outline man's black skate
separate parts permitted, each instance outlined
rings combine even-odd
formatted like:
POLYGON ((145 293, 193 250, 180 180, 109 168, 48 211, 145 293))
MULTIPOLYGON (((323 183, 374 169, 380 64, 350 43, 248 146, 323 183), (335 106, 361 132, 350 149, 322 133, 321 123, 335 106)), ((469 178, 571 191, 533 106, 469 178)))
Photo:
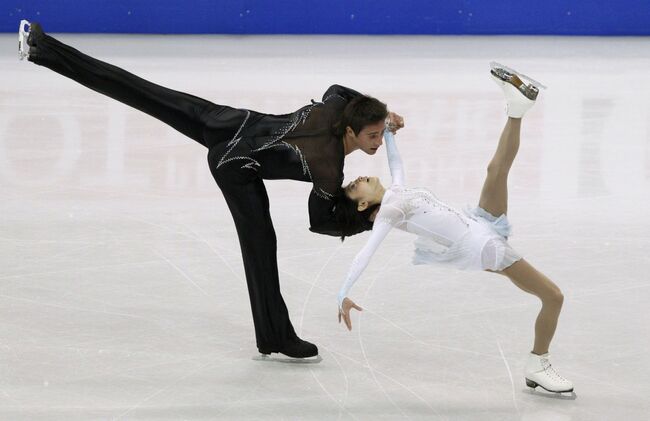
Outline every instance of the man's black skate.
POLYGON ((25 20, 22 20, 19 28, 19 55, 21 60, 26 58, 31 62, 38 54, 38 43, 45 35, 41 26, 39 23, 31 23, 25 20))
POLYGON ((272 361, 292 363, 319 363, 322 359, 318 354, 318 349, 316 345, 298 338, 294 340, 286 343, 279 350, 271 350, 262 348, 258 349, 261 355, 253 358, 256 360, 265 361, 272 361), (273 353, 283 354, 283 356, 272 356, 273 353))
POLYGON ((35 47, 38 45, 38 41, 42 39, 44 35, 43 29, 39 23, 35 22, 30 24, 29 35, 27 39, 27 44, 31 47, 35 47))

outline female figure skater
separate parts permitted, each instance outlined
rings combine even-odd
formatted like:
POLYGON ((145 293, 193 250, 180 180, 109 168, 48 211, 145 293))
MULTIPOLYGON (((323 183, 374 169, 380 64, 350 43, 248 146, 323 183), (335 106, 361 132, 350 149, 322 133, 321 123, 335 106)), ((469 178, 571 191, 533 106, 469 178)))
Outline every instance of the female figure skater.
MULTIPOLYGON (((154 84, 112 65, 90 57, 44 33, 40 25, 22 20, 19 31, 19 47, 20 57, 50 69, 89 88, 148 114, 169 125, 207 148, 209 168, 229 207, 238 233, 253 316, 257 346, 261 354, 281 353, 291 358, 319 360, 317 346, 299 338, 293 329, 279 286, 276 237, 269 210, 269 202, 263 179, 289 179, 314 183, 309 199, 310 231, 339 236, 341 232, 332 214, 333 203, 331 199, 342 184, 344 156, 358 149, 372 156, 382 143, 382 133, 388 113, 386 105, 376 99, 338 85, 331 86, 324 94, 321 102, 314 102, 290 114, 274 115, 214 104, 203 99, 154 84)), ((390 112, 392 121, 400 127, 404 123, 400 116, 390 112)), ((363 224, 358 226, 359 232, 371 228, 363 224)))
POLYGON ((528 357, 525 374, 526 384, 533 388, 539 386, 551 392, 571 392, 574 384, 559 375, 551 365, 548 350, 555 331, 564 296, 556 285, 522 258, 507 242, 510 226, 507 217, 507 182, 508 174, 519 147, 521 122, 525 112, 533 106, 542 85, 504 66, 492 63, 491 76, 505 93, 508 119, 502 133, 495 153, 487 168, 487 174, 477 208, 463 212, 446 205, 426 189, 405 187, 401 160, 392 133, 385 132, 386 145, 392 180, 391 188, 385 189, 376 177, 360 177, 341 190, 336 212, 350 231, 365 219, 375 220, 368 242, 355 258, 338 295, 339 311, 338 318, 351 330, 350 309, 362 310, 348 296, 349 290, 365 268, 374 252, 390 230, 394 227, 417 235, 414 264, 445 263, 461 269, 491 271, 508 277, 516 286, 540 298, 542 306, 536 321, 534 347, 528 357), (525 85, 520 78, 528 79, 531 83, 525 85))

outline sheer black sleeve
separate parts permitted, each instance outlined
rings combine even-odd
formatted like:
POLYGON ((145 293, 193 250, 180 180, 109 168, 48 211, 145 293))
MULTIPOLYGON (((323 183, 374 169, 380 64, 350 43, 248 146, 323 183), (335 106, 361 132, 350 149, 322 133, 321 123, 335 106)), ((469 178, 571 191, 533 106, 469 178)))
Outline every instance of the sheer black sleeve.
MULTIPOLYGON (((336 138, 328 137, 325 143, 310 141, 303 144, 296 143, 307 157, 313 184, 313 188, 310 194, 308 203, 310 223, 310 231, 321 234, 333 236, 342 236, 342 229, 333 211, 336 201, 333 195, 341 186, 343 179, 342 167, 343 168, 344 153, 342 141, 336 138)), ((332 85, 325 92, 322 99, 325 104, 323 108, 313 108, 310 119, 303 127, 313 124, 319 120, 328 121, 330 125, 337 121, 345 106, 349 101, 361 94, 355 90, 338 85, 332 85)))
POLYGON ((324 94, 322 98, 323 102, 329 97, 333 95, 336 95, 348 101, 358 96, 362 95, 362 94, 352 89, 339 85, 334 85, 330 86, 324 94))
POLYGON ((342 232, 336 219, 333 212, 334 203, 331 199, 323 197, 312 189, 309 198, 308 206, 310 222, 310 231, 315 233, 333 236, 341 236, 342 232))

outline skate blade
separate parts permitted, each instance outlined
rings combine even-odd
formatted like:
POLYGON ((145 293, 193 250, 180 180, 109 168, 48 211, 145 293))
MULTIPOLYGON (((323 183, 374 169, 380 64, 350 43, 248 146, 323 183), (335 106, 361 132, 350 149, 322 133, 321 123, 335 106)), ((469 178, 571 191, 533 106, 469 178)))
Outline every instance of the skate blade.
POLYGON ((520 79, 525 80, 532 84, 534 87, 538 88, 547 89, 547 86, 546 86, 532 78, 509 67, 494 61, 493 60, 490 64, 491 69, 502 69, 507 71, 518 76, 520 79))
POLYGON ((533 390, 537 387, 539 387, 547 392, 552 393, 558 394, 569 393, 575 394, 573 388, 565 390, 557 391, 547 389, 541 385, 531 380, 527 379, 526 380, 526 385, 533 390))
POLYGON ((294 364, 319 364, 322 360, 322 356, 318 355, 314 357, 304 358, 294 358, 282 355, 276 356, 269 355, 265 354, 260 354, 251 358, 256 361, 275 362, 279 363, 294 364))
POLYGON ((20 24, 18 37, 19 43, 19 57, 21 61, 29 56, 29 47, 27 44, 27 39, 29 35, 29 30, 31 26, 27 20, 21 20, 20 24), (25 27, 28 27, 26 32, 25 27))

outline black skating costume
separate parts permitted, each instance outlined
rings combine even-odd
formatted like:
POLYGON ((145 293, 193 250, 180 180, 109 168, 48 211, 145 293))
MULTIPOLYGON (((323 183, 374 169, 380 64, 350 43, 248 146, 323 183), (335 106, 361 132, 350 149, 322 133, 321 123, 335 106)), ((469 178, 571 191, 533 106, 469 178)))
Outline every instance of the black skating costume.
POLYGON ((360 93, 338 85, 331 86, 324 94, 321 102, 313 102, 290 114, 272 115, 215 104, 200 98, 156 85, 114 66, 88 56, 43 33, 38 24, 33 24, 29 40, 29 60, 63 75, 91 89, 153 116, 208 148, 208 163, 213 176, 221 190, 233 217, 239 238, 252 310, 258 349, 263 353, 280 352, 299 357, 315 355, 317 347, 298 338, 289 319, 288 312, 280 291, 276 252, 276 237, 269 211, 269 202, 263 179, 289 179, 314 183, 309 199, 310 230, 321 234, 341 235, 332 215, 332 196, 343 181, 344 148, 341 136, 335 133, 335 127, 347 103, 360 93))

